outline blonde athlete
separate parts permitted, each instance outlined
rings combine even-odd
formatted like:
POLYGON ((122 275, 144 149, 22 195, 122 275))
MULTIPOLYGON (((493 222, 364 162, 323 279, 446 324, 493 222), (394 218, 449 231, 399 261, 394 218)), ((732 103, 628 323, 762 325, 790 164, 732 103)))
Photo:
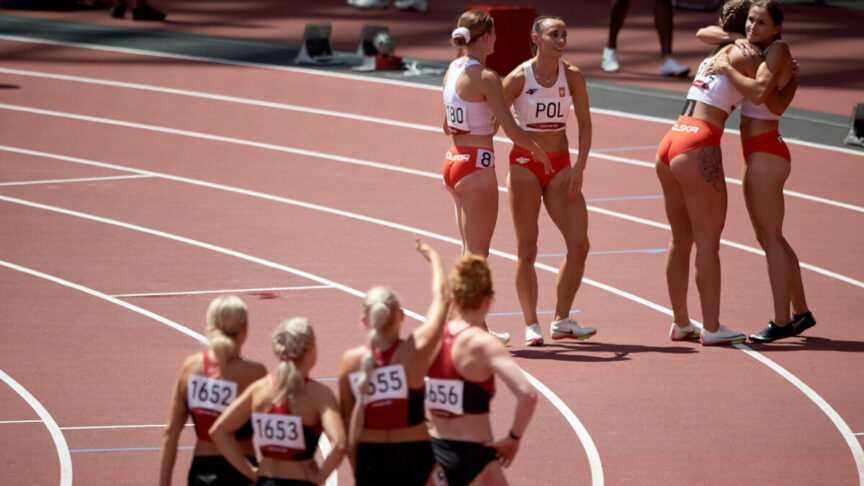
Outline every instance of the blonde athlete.
MULTIPOLYGON (((225 409, 252 383, 266 374, 264 365, 244 359, 240 354, 248 335, 248 318, 246 306, 239 297, 227 295, 215 298, 208 307, 206 333, 210 343, 210 349, 188 356, 182 366, 171 400, 168 423, 164 433, 161 450, 159 484, 163 486, 170 486, 175 462, 178 439, 190 414, 197 434, 194 455, 188 476, 188 485, 233 485, 245 480, 244 476, 226 461, 214 444, 208 432, 209 428, 225 409)), ((239 453, 255 464, 251 424, 246 422, 234 433, 239 453)))
POLYGON ((279 361, 275 374, 263 377, 254 383, 219 417, 210 430, 214 442, 229 462, 247 478, 258 486, 309 486, 323 483, 332 471, 336 469, 344 456, 346 448, 346 437, 336 398, 328 386, 309 379, 309 374, 317 359, 314 333, 307 319, 302 317, 296 317, 282 322, 273 333, 272 344, 273 351, 279 361), (251 419, 256 443, 262 458, 258 468, 244 456, 233 433, 251 419), (326 433, 331 445, 331 452, 319 467, 314 457, 321 432, 326 433))
POLYGON ((586 205, 581 189, 592 137, 592 127, 584 76, 579 69, 561 59, 567 44, 567 31, 563 20, 557 17, 544 16, 536 18, 531 31, 532 48, 535 56, 513 70, 504 80, 504 96, 508 104, 513 104, 516 121, 543 150, 552 163, 553 173, 544 172, 544 165, 523 148, 515 145, 511 151, 508 185, 511 212, 517 238, 516 288, 526 325, 525 340, 528 346, 543 345, 543 336, 537 319, 538 284, 534 264, 537 256, 538 220, 541 201, 564 238, 567 252, 558 272, 556 308, 550 331, 551 339, 586 339, 597 333, 595 328, 581 326, 569 317, 572 304, 581 282, 589 249, 586 205), (576 162, 571 166, 566 127, 572 101, 579 129, 579 150, 576 162))

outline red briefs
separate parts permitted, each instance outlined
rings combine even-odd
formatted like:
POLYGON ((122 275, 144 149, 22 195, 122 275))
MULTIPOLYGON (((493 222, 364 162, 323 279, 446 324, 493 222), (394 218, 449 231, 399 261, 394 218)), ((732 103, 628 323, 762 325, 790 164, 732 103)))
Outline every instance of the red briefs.
POLYGON ((745 163, 750 157, 752 153, 761 152, 772 154, 791 161, 791 156, 788 148, 778 130, 776 129, 747 139, 742 141, 742 148, 744 152, 744 157, 745 163))
POLYGON ((552 165, 553 169, 552 173, 546 173, 542 162, 535 160, 529 151, 515 144, 510 154, 510 164, 522 166, 532 171, 541 184, 541 187, 545 188, 554 176, 566 168, 570 168, 570 155, 568 150, 564 150, 546 153, 552 165))
POLYGON ((473 173, 483 169, 494 167, 494 151, 478 147, 464 146, 454 146, 450 148, 445 156, 443 168, 443 178, 445 183, 452 188, 463 178, 473 173))
POLYGON ((675 156, 685 152, 706 146, 714 146, 719 147, 723 130, 703 120, 682 115, 664 137, 660 143, 657 154, 658 158, 667 166, 675 156))

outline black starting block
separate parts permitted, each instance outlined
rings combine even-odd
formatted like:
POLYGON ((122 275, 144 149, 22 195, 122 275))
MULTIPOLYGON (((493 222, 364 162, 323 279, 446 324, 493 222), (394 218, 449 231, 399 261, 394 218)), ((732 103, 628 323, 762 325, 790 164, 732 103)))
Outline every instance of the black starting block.
POLYGON ((342 64, 342 59, 333 56, 333 52, 330 44, 331 24, 306 24, 300 50, 294 61, 295 64, 318 65, 327 65, 342 64))
POLYGON ((864 103, 857 103, 854 107, 849 126, 849 131, 844 141, 845 144, 860 146, 864 146, 864 103))
POLYGON ((361 34, 361 38, 358 46, 357 55, 361 59, 360 65, 352 68, 352 70, 361 71, 390 70, 400 70, 405 68, 401 57, 394 55, 395 50, 395 46, 389 33, 389 27, 382 25, 364 25, 361 34))

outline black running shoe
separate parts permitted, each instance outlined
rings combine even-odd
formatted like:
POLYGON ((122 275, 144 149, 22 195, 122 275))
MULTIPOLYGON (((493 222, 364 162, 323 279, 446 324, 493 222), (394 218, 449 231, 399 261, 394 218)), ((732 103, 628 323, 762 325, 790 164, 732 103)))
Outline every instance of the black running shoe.
POLYGON ((162 21, 166 17, 166 13, 156 10, 149 6, 146 6, 142 8, 137 8, 133 10, 132 14, 133 20, 140 21, 162 21))
POLYGON ((111 7, 110 12, 111 17, 120 19, 124 18, 126 9, 125 5, 116 5, 111 7))
POLYGON ((795 336, 795 330, 791 323, 784 326, 777 326, 773 321, 769 321, 768 326, 763 329, 759 334, 751 334, 749 337, 751 342, 762 343, 769 343, 779 339, 795 336))
POLYGON ((795 315, 788 325, 787 327, 792 327, 794 330, 794 335, 800 335, 804 331, 816 325, 816 321, 811 312, 807 312, 795 315))

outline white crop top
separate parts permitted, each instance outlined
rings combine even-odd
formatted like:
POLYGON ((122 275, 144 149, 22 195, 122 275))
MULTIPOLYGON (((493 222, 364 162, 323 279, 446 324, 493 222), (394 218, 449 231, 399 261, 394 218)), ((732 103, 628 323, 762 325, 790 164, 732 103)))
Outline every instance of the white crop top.
POLYGON ((487 102, 472 102, 463 100, 457 95, 455 87, 457 81, 467 67, 474 65, 481 65, 477 60, 460 58, 453 61, 448 69, 447 79, 443 92, 443 101, 445 110, 446 122, 452 134, 492 135, 495 130, 495 117, 487 102))
POLYGON ((533 73, 532 60, 523 63, 524 76, 525 80, 522 92, 514 101, 514 116, 520 127, 527 131, 560 131, 565 129, 570 110, 570 93, 566 78, 566 73, 564 63, 559 60, 557 81, 550 87, 544 87, 538 83, 533 73))
MULTIPOLYGON (((755 119, 776 121, 780 119, 782 115, 778 115, 770 111, 770 110, 764 102, 761 104, 756 104, 746 99, 742 102, 741 111, 741 116, 755 119)), ((783 42, 778 40, 775 40, 765 48, 764 53, 766 57, 768 50, 775 42, 783 42)))
POLYGON ((727 114, 732 112, 742 101, 744 97, 724 75, 720 74, 715 74, 705 75, 704 71, 707 64, 711 58, 710 57, 703 60, 699 67, 695 78, 688 91, 687 96, 687 100, 694 100, 724 110, 727 114))

